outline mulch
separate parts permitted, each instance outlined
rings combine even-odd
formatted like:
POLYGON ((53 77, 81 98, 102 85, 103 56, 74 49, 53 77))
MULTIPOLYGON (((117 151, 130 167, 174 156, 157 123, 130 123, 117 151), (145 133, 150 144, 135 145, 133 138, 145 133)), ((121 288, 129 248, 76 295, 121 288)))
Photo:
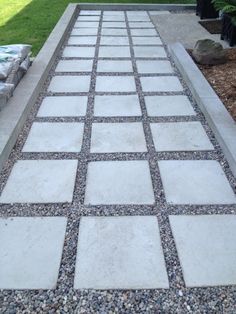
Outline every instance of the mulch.
MULTIPOLYGON (((236 121, 236 48, 230 48, 226 49, 227 57, 227 61, 225 64, 210 66, 197 64, 199 68, 202 72, 208 81, 214 89, 235 121, 236 121)), ((191 52, 189 50, 190 54, 191 56, 191 52)))
POLYGON ((219 34, 221 33, 222 25, 222 21, 218 19, 214 20, 208 21, 210 20, 204 21, 199 21, 199 24, 203 26, 209 33, 214 34, 219 34))

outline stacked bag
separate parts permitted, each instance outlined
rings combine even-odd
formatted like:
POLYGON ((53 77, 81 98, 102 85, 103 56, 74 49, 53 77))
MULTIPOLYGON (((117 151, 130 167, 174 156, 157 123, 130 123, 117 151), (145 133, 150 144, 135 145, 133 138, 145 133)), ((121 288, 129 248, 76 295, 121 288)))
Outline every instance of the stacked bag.
POLYGON ((23 76, 27 71, 30 66, 30 58, 32 45, 18 45, 12 45, 0 46, 0 110, 5 106, 8 100, 12 95, 13 91, 23 76))

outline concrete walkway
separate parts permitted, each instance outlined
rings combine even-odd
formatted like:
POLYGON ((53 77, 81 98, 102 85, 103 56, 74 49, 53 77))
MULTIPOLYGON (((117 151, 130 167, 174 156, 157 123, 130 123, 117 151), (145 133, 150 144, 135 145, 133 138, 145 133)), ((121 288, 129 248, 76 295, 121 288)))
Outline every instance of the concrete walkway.
MULTIPOLYGON (((161 310, 172 309, 185 311, 201 309, 198 295, 205 294, 205 305, 231 291, 227 286, 236 285, 236 199, 234 190, 235 182, 219 147, 203 116, 169 57, 148 12, 94 11, 81 11, 45 86, 20 136, 2 176, 0 235, 0 289, 25 289, 22 293, 23 299, 31 289, 53 289, 49 298, 69 298, 66 302, 70 314, 76 307, 79 313, 95 313, 96 309, 87 294, 80 294, 80 289, 112 290, 110 301, 118 310, 110 311, 123 313, 115 298, 118 289, 126 289, 126 299, 122 293, 122 304, 132 303, 131 289, 148 289, 145 293, 145 306, 135 313, 149 313, 158 311, 152 302, 162 297, 161 310), (196 291, 190 287, 213 287, 196 291)), ((99 292, 93 292, 95 297, 105 297, 99 292)), ((144 296, 137 295, 140 304, 144 296)), ((49 313, 47 300, 44 308, 49 313)), ((31 293, 27 302, 33 302, 31 293)), ((110 313, 105 306, 103 313, 110 313)))

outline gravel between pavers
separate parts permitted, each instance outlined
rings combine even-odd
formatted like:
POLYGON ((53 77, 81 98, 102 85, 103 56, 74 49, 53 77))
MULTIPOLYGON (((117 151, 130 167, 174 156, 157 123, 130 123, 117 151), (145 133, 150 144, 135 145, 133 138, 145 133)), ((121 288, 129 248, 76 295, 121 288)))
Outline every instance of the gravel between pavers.
MULTIPOLYGON (((236 303, 236 286, 205 288, 185 288, 182 272, 168 218, 169 214, 236 214, 236 205, 183 205, 167 205, 160 176, 157 160, 170 159, 211 159, 219 161, 231 185, 235 191, 236 181, 232 174, 221 150, 203 115, 193 99, 190 92, 176 68, 175 71, 184 87, 184 93, 172 93, 175 94, 184 94, 188 96, 198 116, 159 118, 148 118, 143 96, 162 93, 142 93, 139 77, 135 62, 133 48, 131 52, 135 80, 141 105, 142 117, 93 118, 93 105, 95 93, 95 75, 102 22, 100 18, 98 37, 94 62, 86 117, 72 118, 37 118, 36 114, 45 96, 52 95, 47 93, 47 89, 61 55, 64 47, 54 65, 39 97, 26 122, 1 176, 0 187, 1 192, 16 160, 21 159, 79 159, 79 164, 74 195, 73 204, 14 204, 0 205, 0 217, 15 216, 68 216, 68 222, 64 247, 57 288, 53 290, 43 291, 0 291, 0 313, 124 313, 235 313, 236 303), (162 289, 150 290, 117 290, 99 291, 91 290, 77 291, 73 289, 73 284, 77 243, 80 217, 85 215, 100 216, 145 215, 155 215, 158 220, 161 238, 170 286, 169 290, 162 289), (150 166, 155 198, 155 205, 139 205, 87 206, 83 205, 85 190, 87 167, 88 161, 109 160, 136 160, 147 159, 150 166), (85 133, 81 153, 21 153, 22 149, 33 121, 48 122, 60 122, 83 121, 85 125, 85 133), (213 152, 182 152, 156 153, 154 147, 150 129, 150 122, 160 122, 163 121, 201 121, 209 137, 215 148, 213 152), (141 153, 89 154, 90 146, 91 128, 93 122, 122 122, 125 121, 143 121, 145 135, 147 143, 148 153, 141 153)), ((131 43, 130 32, 128 28, 129 38, 131 43)), ((76 95, 84 95, 87 93, 79 93, 76 95)), ((74 72, 69 75, 76 75, 74 72)))

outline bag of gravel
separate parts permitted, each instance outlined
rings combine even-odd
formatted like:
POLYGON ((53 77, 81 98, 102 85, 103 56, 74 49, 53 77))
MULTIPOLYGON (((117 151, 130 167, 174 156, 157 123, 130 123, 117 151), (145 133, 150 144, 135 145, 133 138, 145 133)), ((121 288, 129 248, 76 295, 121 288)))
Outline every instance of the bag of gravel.
POLYGON ((12 69, 14 64, 14 59, 13 59, 7 54, 1 54, 0 52, 0 80, 5 80, 8 76, 12 69))
POLYGON ((8 100, 11 96, 14 88, 14 85, 13 84, 9 84, 0 82, 0 110, 5 106, 8 100))
POLYGON ((30 54, 32 46, 31 45, 17 44, 15 45, 8 45, 0 46, 0 53, 7 54, 13 58, 16 59, 20 58, 19 59, 22 61, 30 54))

